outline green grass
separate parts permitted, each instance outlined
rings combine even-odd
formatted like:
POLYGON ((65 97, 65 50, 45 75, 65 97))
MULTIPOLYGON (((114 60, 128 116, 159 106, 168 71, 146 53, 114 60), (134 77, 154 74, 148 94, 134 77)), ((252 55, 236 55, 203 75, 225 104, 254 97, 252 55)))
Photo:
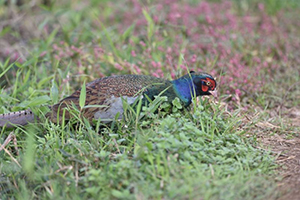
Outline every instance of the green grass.
MULTIPOLYGON (((24 129, 16 129, 15 134, 21 149, 20 154, 17 159, 21 166, 11 160, 7 154, 1 152, 3 160, 1 166, 3 176, 1 181, 2 195, 9 197, 17 195, 23 196, 45 198, 65 197, 69 199, 79 198, 120 198, 124 199, 141 198, 172 198, 237 199, 251 199, 255 196, 259 195, 261 199, 274 196, 273 189, 276 185, 267 177, 273 173, 269 170, 275 167, 273 157, 267 152, 252 146, 257 145, 255 140, 243 138, 242 132, 235 131, 240 121, 235 117, 226 117, 222 110, 218 110, 218 105, 210 105, 205 101, 191 111, 184 114, 178 111, 167 115, 162 111, 156 114, 153 113, 143 120, 135 127, 126 125, 135 123, 135 118, 117 122, 114 129, 104 128, 99 134, 87 123, 81 122, 74 127, 68 125, 64 127, 50 123, 43 123, 38 126, 29 126, 24 129)), ((141 113, 148 112, 148 108, 141 113)))
MULTIPOLYGON (((11 132, 16 136, 17 149, 12 140, 0 154, 0 196, 4 199, 179 199, 275 199, 280 193, 276 188, 275 157, 256 139, 261 132, 253 125, 259 121, 269 121, 278 124, 282 118, 275 118, 270 114, 279 104, 289 108, 299 105, 299 83, 299 71, 297 71, 297 54, 289 55, 292 60, 289 66, 277 61, 282 69, 271 73, 264 69, 252 80, 261 79, 267 80, 259 92, 248 91, 241 102, 231 100, 230 94, 226 94, 230 84, 237 80, 217 86, 221 94, 219 104, 206 99, 201 99, 186 110, 175 100, 172 108, 164 102, 165 98, 159 97, 146 107, 141 107, 140 101, 133 108, 125 104, 126 112, 123 120, 107 125, 93 126, 79 116, 79 112, 74 111, 75 119, 69 123, 53 124, 42 116, 48 111, 47 106, 56 103, 65 96, 69 95, 85 83, 104 75, 136 73, 149 74, 153 72, 152 61, 160 62, 166 78, 170 78, 172 72, 176 75, 186 73, 189 68, 194 69, 203 69, 208 72, 215 70, 222 75, 216 79, 219 81, 230 73, 217 65, 220 58, 209 54, 197 55, 201 58, 191 66, 186 65, 190 55, 198 53, 188 47, 185 55, 160 51, 158 47, 184 50, 191 42, 185 27, 154 23, 152 4, 142 11, 147 25, 130 24, 123 31, 118 25, 124 23, 122 15, 110 16, 117 9, 120 13, 132 10, 120 2, 113 7, 108 1, 92 1, 80 9, 75 5, 80 2, 63 1, 54 3, 51 7, 41 6, 35 10, 28 5, 10 10, 1 5, 0 10, 0 19, 10 19, 10 11, 16 11, 17 16, 23 16, 22 12, 26 13, 21 24, 8 25, 0 34, 5 39, 19 47, 17 51, 23 53, 26 58, 24 62, 19 62, 0 54, 0 114, 30 108, 42 119, 36 123, 12 129, 0 129, 0 145, 11 132), (245 122, 243 107, 252 107, 246 112, 260 115, 250 122, 245 122), (73 55, 61 56, 54 46, 62 48, 61 52, 71 51, 73 55), (96 55, 94 46, 102 48, 104 52, 96 55), (175 68, 177 66, 185 65, 188 69, 175 68), (134 34, 135 28, 139 29, 141 34, 134 34), (117 69, 116 64, 123 66, 123 70, 117 69), (205 58, 213 61, 205 65, 205 58), (81 51, 72 51, 72 45, 81 51), (183 40, 176 46, 178 37, 183 40), (226 108, 229 104, 233 107, 230 111, 226 108), (33 30, 31 24, 37 24, 33 30), (137 56, 131 55, 134 50, 137 56), (162 33, 163 37, 156 32, 162 33)), ((247 45, 246 39, 231 41, 230 50, 235 53, 243 52, 250 69, 255 69, 252 63, 254 51, 263 57, 268 54, 263 45, 253 44, 247 45)), ((278 1, 266 1, 266 12, 274 16, 283 9, 297 9, 296 0, 285 5, 278 1)), ((259 2, 246 0, 233 5, 234 12, 248 13, 259 2)), ((283 122, 279 132, 294 131, 291 136, 295 136, 298 129, 294 127, 286 127, 283 122)), ((85 100, 84 89, 81 90, 79 111, 83 107, 85 100)), ((290 34, 296 34, 298 30, 293 27, 290 34)), ((185 3, 199 3, 195 1, 181 1, 185 3)), ((274 134, 272 129, 264 132, 274 134)), ((253 12, 258 12, 256 6, 253 12)))

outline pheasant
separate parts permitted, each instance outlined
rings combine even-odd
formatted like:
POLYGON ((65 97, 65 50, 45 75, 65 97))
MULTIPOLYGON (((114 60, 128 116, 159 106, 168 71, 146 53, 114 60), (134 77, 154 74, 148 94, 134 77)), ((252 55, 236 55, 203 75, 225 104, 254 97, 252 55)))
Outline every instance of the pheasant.
MULTIPOLYGON (((98 120, 100 118, 101 122, 106 123, 115 119, 116 113, 120 113, 119 118, 122 118, 123 108, 123 100, 126 100, 128 104, 133 104, 138 97, 141 97, 143 102, 145 102, 149 99, 153 100, 157 95, 166 96, 169 103, 177 97, 178 97, 184 107, 188 107, 191 103, 193 97, 196 96, 209 95, 213 94, 217 84, 215 79, 210 75, 206 73, 198 73, 191 71, 190 73, 172 81, 145 75, 120 75, 101 78, 86 84, 86 99, 85 106, 81 111, 83 116, 90 121, 94 119, 98 120)), ((16 125, 25 125, 30 122, 34 121, 35 116, 31 110, 24 110, 0 115, 0 126, 12 127, 16 125)), ((58 123, 57 119, 61 120, 64 108, 68 107, 72 107, 73 104, 79 108, 79 98, 81 90, 79 89, 69 96, 63 99, 58 103, 50 107, 50 112, 45 115, 53 122, 58 123)), ((71 114, 66 110, 64 114, 66 120, 71 119, 71 114)))

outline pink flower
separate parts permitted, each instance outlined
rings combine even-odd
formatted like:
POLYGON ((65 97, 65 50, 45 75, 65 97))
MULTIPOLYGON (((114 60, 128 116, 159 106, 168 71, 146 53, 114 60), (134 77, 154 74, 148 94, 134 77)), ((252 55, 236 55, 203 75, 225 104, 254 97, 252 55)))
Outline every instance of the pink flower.
POLYGON ((118 63, 114 63, 116 64, 114 65, 116 69, 120 70, 121 71, 125 69, 118 63))
POLYGON ((258 7, 260 11, 264 11, 264 4, 263 3, 259 3, 258 6, 258 7))
POLYGON ((40 53, 39 57, 42 57, 46 55, 47 53, 47 51, 42 51, 44 52, 40 53))
POLYGON ((140 41, 139 44, 145 47, 147 45, 142 41, 140 41))
POLYGON ((196 62, 197 56, 194 54, 191 59, 191 62, 194 63, 196 62))
POLYGON ((136 58, 136 54, 134 50, 133 51, 132 49, 131 54, 134 58, 135 56, 136 58))

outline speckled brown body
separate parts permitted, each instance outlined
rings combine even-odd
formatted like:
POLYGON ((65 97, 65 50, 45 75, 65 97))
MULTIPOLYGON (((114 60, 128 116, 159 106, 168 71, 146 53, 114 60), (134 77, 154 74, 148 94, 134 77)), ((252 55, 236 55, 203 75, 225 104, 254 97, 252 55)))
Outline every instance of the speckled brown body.
MULTIPOLYGON (((168 87, 171 89, 172 84, 171 81, 158 78, 150 76, 138 75, 125 75, 121 76, 113 76, 101 78, 91 82, 86 85, 86 101, 85 105, 105 105, 108 107, 95 107, 85 108, 82 112, 83 116, 91 121, 94 117, 95 113, 101 110, 105 112, 109 109, 110 105, 109 99, 112 98, 127 96, 127 97, 136 96, 142 93, 146 93, 152 99, 154 95, 158 95, 162 91, 168 87)), ((79 102, 80 90, 78 90, 68 97, 62 100, 57 104, 53 105, 51 113, 47 114, 47 117, 50 117, 51 121, 57 122, 57 115, 61 121, 63 108, 67 106, 71 107, 72 102, 79 108, 79 102)), ((70 115, 67 111, 65 114, 65 119, 69 119, 70 115)))

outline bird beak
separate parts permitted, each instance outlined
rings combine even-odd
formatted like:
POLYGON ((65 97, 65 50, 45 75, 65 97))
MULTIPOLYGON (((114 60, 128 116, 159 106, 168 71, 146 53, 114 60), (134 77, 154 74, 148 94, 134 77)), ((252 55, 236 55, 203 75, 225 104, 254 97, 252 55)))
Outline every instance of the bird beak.
POLYGON ((217 90, 213 90, 215 91, 209 91, 211 95, 215 98, 217 98, 218 97, 217 90))

